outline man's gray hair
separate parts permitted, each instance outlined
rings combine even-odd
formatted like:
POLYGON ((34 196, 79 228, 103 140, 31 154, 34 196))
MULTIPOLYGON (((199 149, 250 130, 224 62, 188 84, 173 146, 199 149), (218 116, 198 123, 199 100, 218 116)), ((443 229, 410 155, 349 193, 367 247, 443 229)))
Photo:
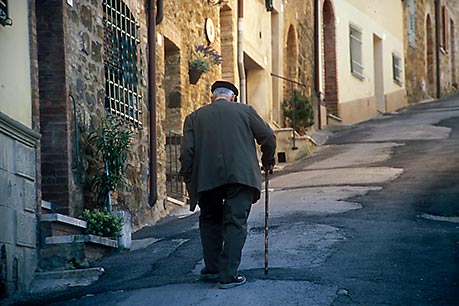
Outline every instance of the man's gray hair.
POLYGON ((219 87, 214 90, 212 94, 215 95, 225 95, 232 96, 236 94, 231 90, 227 88, 223 87, 219 87))

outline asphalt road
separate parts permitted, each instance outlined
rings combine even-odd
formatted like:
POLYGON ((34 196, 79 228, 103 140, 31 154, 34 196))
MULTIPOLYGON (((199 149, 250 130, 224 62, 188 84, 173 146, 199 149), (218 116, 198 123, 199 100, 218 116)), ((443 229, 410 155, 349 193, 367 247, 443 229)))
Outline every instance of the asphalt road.
POLYGON ((94 264, 105 268, 105 273, 97 283, 87 288, 75 288, 59 294, 45 296, 31 304, 60 305, 284 305, 332 306, 357 305, 373 306, 386 305, 410 306, 433 305, 445 306, 459 305, 459 97, 455 96, 444 100, 417 105, 393 114, 386 114, 362 123, 338 128, 330 133, 327 142, 311 155, 276 172, 270 182, 270 268, 268 276, 263 275, 263 198, 254 207, 249 221, 250 227, 240 271, 249 278, 246 285, 228 290, 219 290, 217 284, 198 281, 198 275, 202 262, 196 214, 169 217, 154 226, 144 228, 134 234, 135 244, 143 247, 133 251, 107 256, 94 264))

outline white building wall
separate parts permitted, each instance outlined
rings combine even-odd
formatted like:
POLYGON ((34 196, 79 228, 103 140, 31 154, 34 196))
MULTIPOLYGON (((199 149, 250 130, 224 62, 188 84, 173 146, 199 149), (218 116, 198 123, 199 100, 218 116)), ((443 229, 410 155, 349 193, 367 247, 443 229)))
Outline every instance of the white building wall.
POLYGON ((270 74, 272 69, 271 40, 271 13, 266 10, 264 1, 254 0, 244 1, 243 47, 245 55, 245 63, 247 72, 247 100, 248 104, 252 105, 265 120, 271 120, 272 112, 272 78, 270 74))
MULTIPOLYGON (((383 77, 384 99, 385 106, 383 111, 392 111, 407 104, 404 83, 398 84, 393 80, 392 55, 393 51, 401 58, 401 67, 404 67, 403 22, 403 9, 402 2, 397 0, 380 1, 376 0, 336 0, 332 1, 336 18, 336 38, 339 109, 340 116, 345 123, 367 119, 376 113, 375 88, 375 79, 373 39, 374 34, 382 39, 383 57, 383 77), (363 72, 364 78, 360 79, 353 75, 351 71, 351 63, 349 29, 351 23, 362 30, 362 61, 364 68, 363 72)), ((404 74, 403 69, 401 75, 403 82, 404 74)))
POLYGON ((32 125, 31 91, 29 34, 28 17, 28 1, 23 0, 8 1, 8 8, 10 17, 13 21, 12 26, 0 27, 0 111, 30 128, 32 125))
POLYGON ((353 90, 341 90, 339 94, 340 101, 349 101, 374 95, 374 87, 373 78, 374 74, 373 55, 373 34, 377 35, 383 39, 383 48, 384 86, 385 92, 391 92, 399 90, 405 87, 397 85, 393 80, 392 75, 392 52, 396 52, 401 58, 403 64, 403 9, 400 1, 374 1, 351 0, 347 1, 336 1, 335 5, 337 16, 337 34, 338 78, 340 82, 340 88, 350 88, 353 90), (362 28, 363 39, 362 52, 365 78, 363 81, 357 78, 352 76, 350 68, 349 35, 349 24, 352 23, 362 28), (380 18, 384 15, 387 16, 387 12, 391 12, 391 18, 380 18), (396 3, 400 5, 393 5, 396 3))

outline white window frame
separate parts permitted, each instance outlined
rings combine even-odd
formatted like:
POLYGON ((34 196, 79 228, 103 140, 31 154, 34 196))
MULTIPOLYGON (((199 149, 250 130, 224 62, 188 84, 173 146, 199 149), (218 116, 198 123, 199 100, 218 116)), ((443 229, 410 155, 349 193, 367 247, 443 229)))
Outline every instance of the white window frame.
POLYGON ((349 36, 350 58, 350 65, 351 73, 356 77, 362 80, 365 79, 364 74, 364 69, 362 52, 363 38, 363 32, 361 28, 353 24, 349 24, 349 36))
POLYGON ((393 78, 394 82, 399 85, 402 85, 403 81, 403 73, 402 60, 401 56, 399 56, 397 52, 393 52, 392 55, 392 60, 393 78))

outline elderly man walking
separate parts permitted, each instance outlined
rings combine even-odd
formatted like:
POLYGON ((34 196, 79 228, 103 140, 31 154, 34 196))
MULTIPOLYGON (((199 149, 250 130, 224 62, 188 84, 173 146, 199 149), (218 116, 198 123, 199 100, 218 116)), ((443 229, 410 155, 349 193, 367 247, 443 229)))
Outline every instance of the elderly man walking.
POLYGON ((191 212, 199 204, 200 210, 199 225, 205 266, 201 272, 201 279, 220 279, 219 288, 226 289, 241 285, 246 282, 246 278, 238 273, 243 248, 247 235, 247 221, 252 205, 260 198, 261 186, 261 173, 257 155, 255 141, 261 146, 262 155, 261 159, 264 169, 269 169, 274 165, 275 159, 276 138, 272 130, 250 105, 236 103, 238 90, 234 84, 226 81, 217 81, 211 86, 212 102, 187 116, 184 123, 180 157, 181 165, 181 173, 185 180, 190 198, 191 212))

